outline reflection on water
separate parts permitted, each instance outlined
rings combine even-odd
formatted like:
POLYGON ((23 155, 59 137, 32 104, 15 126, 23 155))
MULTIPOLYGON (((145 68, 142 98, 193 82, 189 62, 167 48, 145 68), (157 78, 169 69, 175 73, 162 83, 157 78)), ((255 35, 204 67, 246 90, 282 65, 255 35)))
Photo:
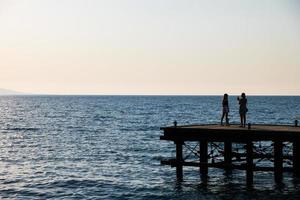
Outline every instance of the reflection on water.
MULTIPOLYGON (((291 173, 284 173, 283 185, 275 185, 272 173, 255 173, 253 188, 246 188, 244 171, 235 170, 229 175, 225 175, 223 170, 211 169, 206 183, 201 181, 197 168, 184 168, 184 181, 180 183, 176 182, 175 169, 159 165, 162 158, 175 157, 174 144, 158 140, 161 134, 159 127, 169 125, 176 119, 179 124, 194 123, 219 123, 221 107, 221 97, 211 96, 190 97, 105 96, 38 96, 34 97, 0 97, 0 196, 9 198, 30 199, 68 198, 73 199, 101 198, 112 199, 259 199, 299 198, 299 180, 294 178, 291 173)), ((249 105, 249 121, 253 123, 291 124, 295 118, 300 117, 300 97, 248 97, 249 105)), ((234 97, 230 97, 230 122, 239 122, 237 102, 234 97)))

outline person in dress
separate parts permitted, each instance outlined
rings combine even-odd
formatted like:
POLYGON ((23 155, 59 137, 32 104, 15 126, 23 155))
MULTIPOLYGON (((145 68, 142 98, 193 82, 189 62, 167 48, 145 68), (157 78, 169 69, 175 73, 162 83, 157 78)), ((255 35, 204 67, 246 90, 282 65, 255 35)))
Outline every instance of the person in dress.
POLYGON ((229 125, 229 120, 228 115, 229 111, 229 107, 228 94, 224 94, 222 104, 223 108, 222 111, 221 124, 223 127, 223 122, 225 116, 226 125, 229 125))

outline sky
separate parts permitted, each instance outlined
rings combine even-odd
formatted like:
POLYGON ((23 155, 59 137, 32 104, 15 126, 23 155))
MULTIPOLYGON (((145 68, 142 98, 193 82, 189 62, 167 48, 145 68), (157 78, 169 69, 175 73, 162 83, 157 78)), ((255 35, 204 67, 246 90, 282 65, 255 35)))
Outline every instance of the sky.
POLYGON ((29 93, 56 94, 96 94, 191 95, 239 94, 243 92, 254 95, 300 95, 300 1, 294 0, 146 0, 0 0, 0 87, 29 93))

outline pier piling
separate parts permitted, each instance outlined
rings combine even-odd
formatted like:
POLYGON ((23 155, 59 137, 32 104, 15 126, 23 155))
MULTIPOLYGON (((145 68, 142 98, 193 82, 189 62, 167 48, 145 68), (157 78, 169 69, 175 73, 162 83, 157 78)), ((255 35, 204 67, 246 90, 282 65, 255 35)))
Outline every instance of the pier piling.
POLYGON ((230 167, 232 163, 232 142, 228 141, 225 141, 224 144, 224 161, 226 166, 225 167, 226 172, 230 172, 231 167, 230 167))
POLYGON ((293 167, 294 175, 298 177, 300 177, 300 143, 299 141, 295 141, 294 143, 293 141, 293 167))
POLYGON ((283 143, 280 141, 275 141, 274 144, 274 177, 276 182, 278 183, 282 182, 283 174, 282 175, 283 171, 283 143))
POLYGON ((198 143, 200 143, 200 170, 201 176, 205 178, 207 176, 208 172, 208 143, 206 140, 202 140, 198 143))
POLYGON ((178 181, 182 181, 183 179, 183 157, 182 148, 183 142, 179 141, 178 141, 174 144, 176 144, 176 173, 177 179, 178 181))
POLYGON ((247 185, 252 185, 253 183, 253 143, 251 142, 247 142, 246 147, 246 179, 247 185))

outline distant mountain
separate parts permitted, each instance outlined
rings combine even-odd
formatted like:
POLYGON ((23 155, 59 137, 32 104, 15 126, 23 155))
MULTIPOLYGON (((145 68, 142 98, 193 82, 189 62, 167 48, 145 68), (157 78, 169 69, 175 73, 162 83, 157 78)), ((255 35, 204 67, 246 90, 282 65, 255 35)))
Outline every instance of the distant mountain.
POLYGON ((24 95, 24 93, 19 92, 11 90, 0 88, 0 95, 24 95))

